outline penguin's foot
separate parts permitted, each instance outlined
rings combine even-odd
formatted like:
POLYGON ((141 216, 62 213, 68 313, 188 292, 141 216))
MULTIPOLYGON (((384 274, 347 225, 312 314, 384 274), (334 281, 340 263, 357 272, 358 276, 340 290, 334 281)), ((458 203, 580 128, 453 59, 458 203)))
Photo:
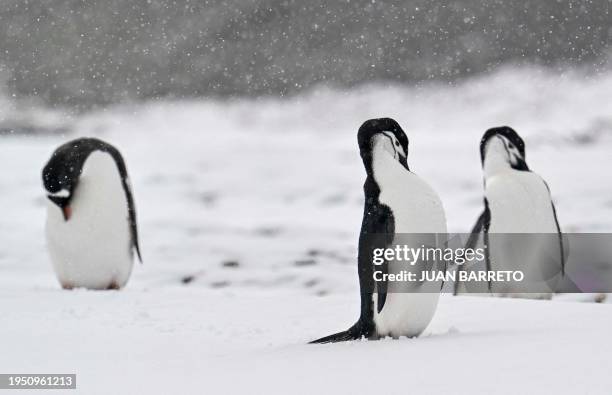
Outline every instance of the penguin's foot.
POLYGON ((119 290, 121 288, 117 283, 115 280, 112 280, 108 287, 107 286, 106 290, 119 290))
POLYGON ((62 282, 61 285, 64 290, 73 290, 75 288, 72 284, 64 282, 62 282))
POLYGON ((605 302, 607 298, 607 294, 603 293, 599 293, 601 294, 596 294, 594 300, 595 303, 603 303, 605 302))

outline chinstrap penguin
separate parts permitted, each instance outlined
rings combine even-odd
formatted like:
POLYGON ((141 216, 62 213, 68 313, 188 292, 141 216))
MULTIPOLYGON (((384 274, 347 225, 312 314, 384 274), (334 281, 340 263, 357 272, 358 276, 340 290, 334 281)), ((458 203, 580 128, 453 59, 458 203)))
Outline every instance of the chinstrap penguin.
MULTIPOLYGON (((502 285, 487 284, 488 291, 515 296, 535 298, 550 298, 554 285, 565 272, 566 247, 548 186, 543 179, 529 168, 526 161, 525 144, 522 138, 512 128, 504 126, 488 129, 480 141, 480 154, 484 177, 484 209, 473 228, 466 244, 466 248, 474 248, 478 244, 485 246, 485 270, 523 270, 531 282, 524 286, 534 288, 533 292, 513 293, 511 289, 504 289, 502 285)), ((455 293, 468 290, 467 285, 456 282, 455 293)), ((472 291, 482 292, 482 289, 472 291)))
POLYGON ((57 148, 42 171, 43 184, 48 197, 46 231, 48 252, 58 279, 63 288, 68 289, 81 287, 91 289, 120 289, 127 283, 132 270, 134 251, 141 262, 135 206, 125 163, 119 151, 111 145, 95 138, 79 138, 57 148))
POLYGON ((361 338, 376 339, 388 336, 395 338, 402 336, 413 337, 422 333, 431 320, 437 307, 441 283, 409 284, 402 283, 374 281, 373 276, 375 269, 387 273, 396 273, 404 268, 397 262, 386 262, 380 266, 374 266, 372 258, 373 247, 389 247, 395 245, 411 243, 415 245, 439 243, 440 237, 444 238, 447 230, 444 210, 439 197, 431 187, 409 170, 407 161, 408 139, 397 122, 388 118, 367 120, 358 130, 358 144, 367 175, 364 186, 365 204, 359 241, 358 266, 361 300, 361 312, 358 321, 347 330, 316 340, 310 343, 324 343, 353 340, 361 338))

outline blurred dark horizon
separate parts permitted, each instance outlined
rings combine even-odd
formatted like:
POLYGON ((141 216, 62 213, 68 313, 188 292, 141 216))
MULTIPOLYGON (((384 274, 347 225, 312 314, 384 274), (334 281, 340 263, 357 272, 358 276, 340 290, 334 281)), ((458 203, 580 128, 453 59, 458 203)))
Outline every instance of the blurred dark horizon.
POLYGON ((477 0, 439 1, 407 1, 351 0, 328 2, 321 0, 214 0, 200 1, 178 0, 93 1, 83 0, 4 0, 0 13, 0 93, 18 98, 34 97, 46 105, 84 109, 126 101, 162 98, 283 96, 297 93, 318 84, 343 88, 376 81, 414 83, 428 80, 453 81, 494 70, 506 64, 534 64, 548 67, 584 65, 598 69, 606 68, 612 37, 612 21, 609 1, 597 2, 547 0, 516 2, 477 0))

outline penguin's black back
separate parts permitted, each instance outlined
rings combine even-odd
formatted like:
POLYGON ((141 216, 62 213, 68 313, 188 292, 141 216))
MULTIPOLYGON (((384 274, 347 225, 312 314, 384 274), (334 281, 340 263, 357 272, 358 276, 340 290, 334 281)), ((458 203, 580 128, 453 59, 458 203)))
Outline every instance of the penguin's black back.
MULTIPOLYGON (((393 132, 404 149, 408 153, 408 140, 405 134, 397 122, 390 118, 370 119, 363 123, 359 129, 357 138, 361 156, 363 160, 367 175, 364 185, 364 208, 359 240, 358 261, 358 273, 360 286, 361 306, 360 316, 357 322, 347 330, 316 340, 310 343, 325 343, 352 340, 364 337, 369 338, 375 336, 374 309, 381 311, 386 300, 386 284, 382 282, 375 283, 373 276, 374 270, 372 261, 374 248, 385 248, 392 244, 395 232, 395 220, 391 209, 380 202, 379 198, 381 190, 374 178, 372 168, 372 152, 371 139, 376 134, 384 131, 393 132), (373 298, 374 291, 378 294, 378 305, 374 307, 373 298)), ((388 272, 385 262, 380 269, 383 273, 388 272)))

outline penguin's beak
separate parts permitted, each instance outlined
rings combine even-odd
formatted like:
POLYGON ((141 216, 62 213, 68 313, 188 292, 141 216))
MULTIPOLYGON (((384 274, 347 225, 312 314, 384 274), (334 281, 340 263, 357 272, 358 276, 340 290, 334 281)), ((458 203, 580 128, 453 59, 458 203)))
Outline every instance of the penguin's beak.
POLYGON ((72 214, 72 210, 70 204, 70 198, 68 197, 59 196, 47 195, 48 199, 56 205, 62 210, 62 213, 65 221, 67 221, 71 218, 72 214))
POLYGON ((399 158, 399 162, 406 168, 406 170, 410 171, 409 167, 408 166, 407 160, 407 156, 405 156, 400 153, 398 154, 399 158))
POLYGON ((67 205, 62 208, 63 215, 66 222, 67 221, 71 218, 72 214, 72 210, 70 205, 67 205))

